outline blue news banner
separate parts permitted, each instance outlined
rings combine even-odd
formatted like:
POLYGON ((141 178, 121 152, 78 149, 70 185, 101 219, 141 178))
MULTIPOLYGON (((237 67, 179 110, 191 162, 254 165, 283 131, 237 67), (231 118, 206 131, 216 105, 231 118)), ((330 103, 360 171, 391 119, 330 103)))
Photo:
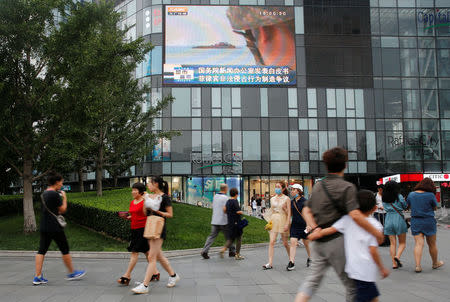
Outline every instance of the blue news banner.
POLYGON ((173 78, 169 75, 165 74, 165 83, 182 84, 196 84, 237 85, 296 85, 296 72, 290 69, 286 66, 227 66, 203 65, 188 65, 190 66, 174 67, 173 78))

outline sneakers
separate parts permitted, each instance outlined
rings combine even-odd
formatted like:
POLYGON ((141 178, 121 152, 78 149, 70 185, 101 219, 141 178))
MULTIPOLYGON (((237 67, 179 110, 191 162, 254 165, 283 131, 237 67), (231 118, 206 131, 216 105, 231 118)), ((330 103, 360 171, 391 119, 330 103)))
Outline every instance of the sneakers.
POLYGON ((174 277, 170 276, 169 277, 167 287, 171 288, 175 286, 178 281, 180 280, 180 276, 177 274, 176 273, 174 277))
POLYGON ((206 252, 202 252, 201 255, 203 258, 204 259, 210 259, 210 258, 206 252))
POLYGON ((237 254, 233 257, 235 257, 235 260, 241 260, 246 259, 242 256, 243 255, 237 254))
POLYGON ((295 269, 295 264, 291 261, 289 261, 288 265, 286 269, 288 270, 286 271, 291 271, 295 269))
POLYGON ((268 263, 262 266, 264 271, 265 270, 273 269, 273 266, 268 263))
POLYGON ((33 280, 33 285, 47 284, 48 282, 49 281, 42 276, 44 275, 39 276, 41 277, 37 277, 35 276, 33 280))
POLYGON ((140 283, 138 286, 134 287, 131 291, 135 293, 136 294, 145 294, 149 292, 149 287, 144 285, 144 283, 140 283))
POLYGON ((76 270, 72 273, 67 275, 67 277, 65 279, 70 281, 75 280, 81 279, 86 273, 86 271, 84 270, 76 270))

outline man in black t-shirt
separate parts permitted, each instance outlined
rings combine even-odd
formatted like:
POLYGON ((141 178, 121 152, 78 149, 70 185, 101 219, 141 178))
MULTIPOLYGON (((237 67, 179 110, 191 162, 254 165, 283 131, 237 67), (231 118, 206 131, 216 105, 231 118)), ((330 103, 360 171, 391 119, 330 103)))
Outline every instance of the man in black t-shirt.
POLYGON ((69 271, 66 280, 74 280, 82 278, 85 274, 85 270, 74 270, 67 240, 63 229, 55 216, 65 213, 67 209, 67 198, 64 191, 60 191, 64 181, 61 175, 57 173, 51 173, 48 177, 48 187, 41 196, 42 205, 40 231, 40 244, 38 252, 35 257, 35 265, 36 269, 35 276, 33 280, 34 285, 46 284, 49 281, 43 277, 42 270, 44 259, 52 240, 54 240, 61 252, 63 261, 69 271))

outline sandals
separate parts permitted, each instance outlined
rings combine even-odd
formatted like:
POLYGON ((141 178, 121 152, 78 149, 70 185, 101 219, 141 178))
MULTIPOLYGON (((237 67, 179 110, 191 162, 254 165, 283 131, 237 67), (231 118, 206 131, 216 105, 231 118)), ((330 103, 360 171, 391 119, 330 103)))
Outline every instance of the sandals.
POLYGON ((117 281, 117 283, 123 285, 128 286, 130 282, 130 279, 126 277, 122 277, 124 276, 120 277, 117 281))
POLYGON ((421 273, 422 272, 422 268, 419 266, 418 265, 415 269, 416 274, 417 273, 421 273))
POLYGON ((262 266, 263 268, 263 270, 268 270, 273 268, 273 266, 268 263, 268 264, 262 266))
POLYGON ((400 260, 398 259, 400 258, 394 257, 394 259, 397 265, 397 267, 401 267, 400 268, 403 266, 400 260))
POLYGON ((433 269, 437 269, 443 266, 444 264, 444 262, 442 261, 438 261, 438 263, 432 266, 433 269))

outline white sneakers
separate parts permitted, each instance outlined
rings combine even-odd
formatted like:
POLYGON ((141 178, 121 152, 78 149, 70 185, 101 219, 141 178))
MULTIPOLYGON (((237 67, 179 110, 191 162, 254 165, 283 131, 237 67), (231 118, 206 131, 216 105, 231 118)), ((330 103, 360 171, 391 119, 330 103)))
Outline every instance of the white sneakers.
POLYGON ((140 283, 138 286, 134 287, 131 291, 137 294, 145 294, 149 292, 149 287, 144 285, 143 283, 140 283))
POLYGON ((180 280, 180 276, 177 274, 173 277, 169 276, 167 287, 170 288, 174 287, 179 280, 180 280))
MULTIPOLYGON (((146 286, 142 283, 140 283, 136 282, 137 286, 130 290, 136 294, 145 294, 149 292, 149 286, 146 286)), ((169 276, 167 287, 170 288, 174 287, 179 280, 180 280, 180 276, 177 274, 173 277, 169 276)))

